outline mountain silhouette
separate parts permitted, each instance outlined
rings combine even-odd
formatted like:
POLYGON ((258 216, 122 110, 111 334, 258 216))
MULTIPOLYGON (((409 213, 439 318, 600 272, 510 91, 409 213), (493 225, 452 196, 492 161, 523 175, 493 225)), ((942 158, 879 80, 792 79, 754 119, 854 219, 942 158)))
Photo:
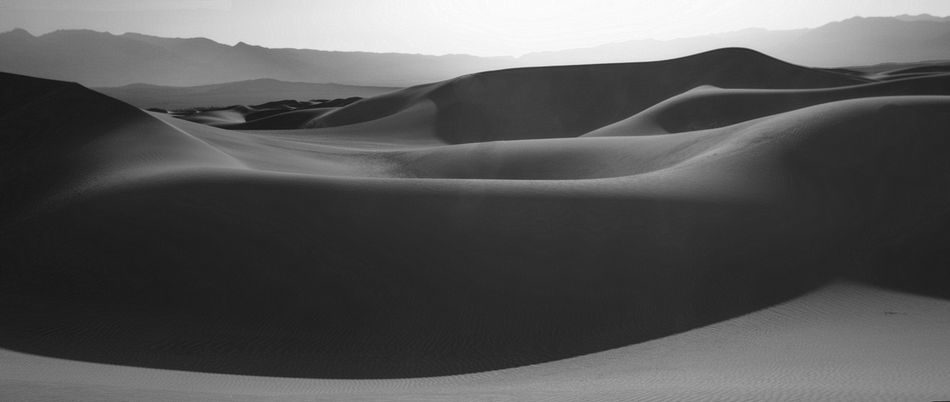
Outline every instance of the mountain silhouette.
POLYGON ((295 82, 330 83, 370 86, 401 87, 444 80, 476 72, 517 67, 645 61, 679 57, 725 47, 750 48, 792 63, 816 67, 839 67, 950 59, 950 19, 927 15, 892 17, 853 18, 810 29, 782 30, 774 31, 752 28, 734 32, 663 41, 650 39, 628 41, 588 48, 526 54, 520 57, 480 57, 468 55, 433 55, 331 51, 262 47, 242 42, 231 46, 203 38, 165 38, 134 33, 118 35, 87 30, 60 30, 37 37, 20 28, 0 34, 0 71, 78 82, 90 86, 119 86, 137 83, 180 86, 195 86, 267 78, 295 82))

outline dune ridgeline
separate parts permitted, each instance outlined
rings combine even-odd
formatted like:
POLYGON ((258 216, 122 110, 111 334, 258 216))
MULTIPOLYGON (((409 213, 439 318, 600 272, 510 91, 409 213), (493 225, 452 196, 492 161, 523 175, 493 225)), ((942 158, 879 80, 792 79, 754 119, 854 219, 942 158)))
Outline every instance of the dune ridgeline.
POLYGON ((839 279, 947 298, 950 227, 950 76, 941 68, 870 73, 798 67, 749 50, 729 48, 658 62, 528 68, 483 72, 370 97, 341 107, 301 108, 248 120, 249 107, 187 117, 145 111, 76 84, 0 74, 0 278, 0 347, 34 354, 113 364, 221 373, 320 378, 387 378, 449 375, 523 366, 631 345, 713 324, 783 302, 839 279))

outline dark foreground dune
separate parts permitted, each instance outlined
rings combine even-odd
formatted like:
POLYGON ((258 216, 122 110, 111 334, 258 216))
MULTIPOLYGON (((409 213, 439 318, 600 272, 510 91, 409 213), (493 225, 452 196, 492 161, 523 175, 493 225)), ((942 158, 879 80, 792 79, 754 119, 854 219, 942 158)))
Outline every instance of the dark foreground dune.
POLYGON ((939 72, 890 80, 793 66, 749 50, 726 49, 663 62, 521 69, 481 73, 386 94, 286 124, 228 130, 136 108, 77 85, 10 75, 0 76, 5 91, 0 99, 0 263, 0 362, 0 395, 26 399, 43 392, 73 393, 79 399, 295 399, 530 399, 583 400, 670 399, 947 399, 950 395, 950 287, 950 157, 950 80, 939 72), (337 379, 343 380, 264 379, 220 374, 337 379), (455 377, 375 381, 364 379, 445 376, 455 377))

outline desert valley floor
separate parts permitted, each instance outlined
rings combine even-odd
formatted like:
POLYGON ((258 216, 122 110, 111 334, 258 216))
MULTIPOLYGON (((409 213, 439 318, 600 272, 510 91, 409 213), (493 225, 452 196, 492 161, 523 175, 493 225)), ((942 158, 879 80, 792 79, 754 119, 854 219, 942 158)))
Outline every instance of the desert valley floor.
POLYGON ((184 115, 147 111, 72 83, 0 73, 0 317, 0 400, 154 401, 473 400, 950 400, 950 85, 946 65, 859 70, 805 68, 744 49, 729 48, 658 62, 527 68, 484 72, 327 107, 297 103, 285 111, 239 106, 184 115))

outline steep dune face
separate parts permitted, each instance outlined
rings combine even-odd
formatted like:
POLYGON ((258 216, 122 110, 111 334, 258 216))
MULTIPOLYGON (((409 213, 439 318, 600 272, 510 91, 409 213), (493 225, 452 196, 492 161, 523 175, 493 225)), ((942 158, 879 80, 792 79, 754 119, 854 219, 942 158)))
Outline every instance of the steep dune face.
MULTIPOLYGON (((0 74, 5 87, 11 89, 4 98, 0 126, 2 133, 2 185, 7 195, 0 205, 6 210, 15 211, 36 206, 57 197, 80 193, 99 183, 149 171, 175 170, 217 165, 237 165, 238 161, 186 133, 152 118, 144 111, 74 84, 30 78, 8 74, 0 74)), ((10 212, 0 219, 16 219, 16 215, 10 212)))
POLYGON ((754 311, 841 277, 946 296, 947 262, 950 162, 944 156, 950 143, 950 91, 942 75, 867 85, 865 79, 787 65, 743 50, 727 50, 652 64, 582 66, 489 72, 366 99, 309 121, 319 129, 243 131, 223 129, 137 109, 75 85, 8 75, 0 76, 17 99, 3 96, 0 132, 10 151, 2 164, 4 199, 0 225, 1 347, 32 353, 120 364, 216 372, 302 377, 361 378, 445 375, 533 364, 651 340, 754 311), (708 108, 724 115, 715 125, 703 119, 708 108), (916 261, 913 267, 889 264, 906 258, 916 261))

